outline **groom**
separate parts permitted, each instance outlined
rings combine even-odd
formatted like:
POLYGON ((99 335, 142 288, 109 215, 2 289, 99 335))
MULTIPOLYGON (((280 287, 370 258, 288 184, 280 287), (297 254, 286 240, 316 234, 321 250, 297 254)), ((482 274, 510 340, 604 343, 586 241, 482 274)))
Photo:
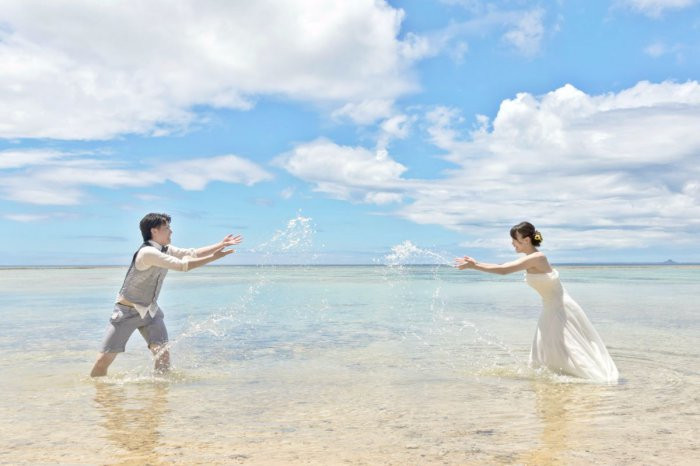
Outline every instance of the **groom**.
POLYGON ((157 302, 161 287, 168 270, 187 271, 204 265, 231 254, 235 250, 224 248, 241 243, 241 236, 228 235, 221 241, 212 245, 199 248, 183 249, 170 244, 172 232, 170 226, 171 216, 160 213, 149 213, 140 221, 140 228, 143 238, 143 243, 135 253, 117 298, 114 309, 104 336, 101 350, 91 372, 92 377, 104 376, 119 352, 124 352, 126 343, 133 332, 138 329, 155 357, 155 370, 162 373, 170 369, 169 353, 167 349, 168 335, 163 320, 164 315, 157 302))

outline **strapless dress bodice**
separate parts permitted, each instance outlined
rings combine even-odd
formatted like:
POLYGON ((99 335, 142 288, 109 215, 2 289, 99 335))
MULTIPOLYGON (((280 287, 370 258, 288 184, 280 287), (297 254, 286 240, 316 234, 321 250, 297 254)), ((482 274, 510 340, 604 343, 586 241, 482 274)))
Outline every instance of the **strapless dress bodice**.
POLYGON ((559 278, 559 274, 557 270, 553 268, 552 272, 546 273, 525 273, 525 279, 526 283, 538 292, 541 296, 545 304, 549 304, 553 300, 561 300, 564 294, 564 290, 559 278))

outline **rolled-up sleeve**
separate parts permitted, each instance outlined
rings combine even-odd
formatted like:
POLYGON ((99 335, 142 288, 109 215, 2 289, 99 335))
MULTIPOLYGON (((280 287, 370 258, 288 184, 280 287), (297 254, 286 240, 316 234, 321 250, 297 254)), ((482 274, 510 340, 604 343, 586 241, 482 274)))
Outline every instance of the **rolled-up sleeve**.
POLYGON ((168 248, 167 253, 177 258, 181 259, 188 256, 193 258, 197 258, 197 253, 195 248, 179 248, 175 246, 171 245, 168 248))
POLYGON ((196 251, 193 249, 184 249, 176 248, 171 246, 165 254, 154 247, 145 247, 140 250, 137 256, 135 265, 138 270, 144 270, 154 266, 173 270, 186 272, 189 268, 189 259, 196 256, 196 251), (193 254, 188 253, 193 252, 193 254))

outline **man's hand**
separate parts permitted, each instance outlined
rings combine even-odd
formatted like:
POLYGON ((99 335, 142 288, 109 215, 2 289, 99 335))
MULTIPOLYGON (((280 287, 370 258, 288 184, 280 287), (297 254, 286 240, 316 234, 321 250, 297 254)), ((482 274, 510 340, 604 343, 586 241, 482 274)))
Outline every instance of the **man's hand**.
POLYGON ((226 246, 217 246, 213 245, 206 248, 206 255, 198 255, 197 257, 189 259, 189 266, 188 270, 192 270, 212 262, 220 259, 226 256, 235 252, 233 249, 225 249, 226 246))
POLYGON ((472 268, 476 265, 477 261, 474 259, 468 256, 463 256, 465 257, 455 259, 455 267, 461 270, 472 268))
POLYGON ((219 259, 235 252, 235 250, 231 249, 225 249, 224 250, 225 246, 223 246, 213 251, 212 255, 216 261, 219 259))
POLYGON ((228 234, 220 243, 222 248, 229 246, 236 245, 242 242, 243 239, 241 235, 237 235, 235 236, 232 234, 228 234))

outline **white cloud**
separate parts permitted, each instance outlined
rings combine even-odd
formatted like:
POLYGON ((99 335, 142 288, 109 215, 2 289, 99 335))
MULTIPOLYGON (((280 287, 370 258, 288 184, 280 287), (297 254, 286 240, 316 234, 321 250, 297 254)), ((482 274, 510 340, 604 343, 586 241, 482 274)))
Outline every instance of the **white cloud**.
POLYGON ((25 223, 35 222, 49 219, 52 216, 44 214, 8 214, 3 216, 4 218, 12 221, 18 222, 25 223))
POLYGON ((695 0, 618 0, 618 3, 628 8, 653 18, 659 18, 666 10, 680 10, 691 6, 698 2, 695 0))
POLYGON ((10 0, 3 2, 3 15, 0 33, 0 100, 4 103, 0 124, 0 138, 43 137, 63 139, 104 139, 127 133, 162 134, 182 128, 198 119, 191 107, 198 105, 239 109, 249 109, 257 95, 277 95, 330 107, 344 107, 341 113, 362 120, 383 117, 395 98, 416 88, 410 65, 430 52, 428 41, 411 33, 398 40, 404 13, 379 0, 333 1, 300 0, 292 2, 222 2, 211 0, 170 2, 159 0, 144 2, 129 0, 119 2, 10 0))
POLYGON ((37 150, 12 150, 0 151, 0 170, 21 168, 27 166, 40 164, 46 162, 60 158, 64 158, 66 155, 60 151, 44 150, 35 149, 37 150))
POLYGON ((366 203, 381 205, 394 203, 401 202, 402 198, 402 194, 387 192, 369 192, 365 194, 364 201, 366 203))
POLYGON ((635 244, 640 247, 674 236, 688 240, 700 221, 696 187, 692 180, 700 179, 700 135, 696 130, 700 122, 700 83, 655 83, 642 82, 616 94, 591 96, 569 85, 539 97, 524 93, 502 103, 491 127, 482 120, 479 127, 463 139, 453 127, 455 110, 437 109, 431 114, 433 142, 448 153, 444 157, 458 166, 435 184, 435 189, 406 194, 416 201, 401 208, 400 214, 419 223, 436 223, 465 232, 486 224, 488 235, 526 217, 553 229, 564 226, 561 241, 568 245, 597 244, 603 247, 635 244), (613 240, 624 229, 644 233, 613 240))
MULTIPOLYGON (((44 205, 69 205, 82 203, 86 197, 85 188, 90 186, 111 189, 152 186, 170 180, 186 190, 203 190, 209 182, 215 181, 251 185, 271 179, 272 175, 256 164, 246 159, 233 155, 227 155, 163 163, 156 168, 148 166, 125 167, 120 162, 71 153, 26 151, 26 158, 21 150, 0 152, 0 197, 17 202, 44 205)), ((147 199, 148 194, 139 193, 137 197, 147 199)))
POLYGON ((394 138, 402 139, 407 137, 411 121, 409 117, 404 114, 397 114, 382 122, 381 128, 384 133, 394 138))
POLYGON ((27 223, 32 223, 55 219, 68 220, 74 220, 78 218, 78 215, 74 213, 55 211, 47 213, 23 213, 7 214, 2 217, 13 222, 27 223))
POLYGON ((359 102, 351 102, 344 105, 332 113, 332 117, 339 120, 345 118, 347 118, 357 124, 364 125, 369 125, 374 123, 378 120, 389 116, 394 112, 392 100, 384 99, 376 99, 374 100, 366 100, 359 102))
POLYGON ((277 158, 274 163, 283 168, 293 175, 315 185, 315 190, 329 194, 334 198, 380 204, 401 201, 401 195, 395 191, 402 186, 401 174, 406 170, 404 166, 390 158, 384 150, 373 152, 361 147, 340 146, 323 138, 311 142, 299 145, 290 152, 277 158))
POLYGON ((434 54, 435 52, 429 39, 418 35, 414 33, 410 32, 405 35, 403 40, 399 44, 399 48, 398 48, 400 56, 410 62, 413 62, 434 54))
MULTIPOLYGON (((613 226, 603 229, 587 229, 577 230, 573 235, 570 228, 558 227, 547 227, 544 237, 543 246, 548 251, 565 251, 569 253, 576 251, 589 251, 617 249, 635 249, 646 244, 652 244, 665 245, 677 243, 678 238, 675 232, 658 229, 651 229, 644 231, 636 231, 613 226)), ((511 225, 505 225, 501 228, 477 228, 478 239, 460 243, 460 247, 472 249, 476 248, 491 249, 507 255, 512 249, 511 241, 508 230, 511 225)), ((591 261, 591 257, 583 257, 582 261, 591 261)))
POLYGON ((477 10, 481 8, 483 4, 483 0, 440 0, 440 4, 441 3, 448 5, 456 5, 471 10, 477 10))
POLYGON ((528 218, 549 237, 548 249, 604 248, 641 248, 664 242, 691 244, 700 225, 700 123, 700 83, 692 81, 684 83, 665 82, 656 84, 645 81, 619 92, 591 96, 569 84, 539 97, 524 92, 502 102, 493 122, 480 115, 473 129, 463 130, 464 120, 457 109, 438 107, 427 113, 428 136, 454 166, 435 179, 425 180, 402 178, 406 168, 382 152, 338 146, 326 140, 299 146, 283 165, 291 174, 314 184, 316 189, 337 198, 373 202, 404 200, 394 213, 419 224, 437 224, 466 234, 468 243, 494 247, 493 238, 501 238, 511 225, 528 218))
POLYGON ((460 64, 464 62, 464 57, 469 51, 469 44, 463 41, 459 41, 448 49, 450 58, 456 63, 460 64))
POLYGON ((259 182, 271 180, 272 175, 253 162, 234 155, 225 155, 211 158, 187 160, 168 164, 160 171, 166 178, 176 183, 186 190, 203 190, 210 181, 221 181, 231 183, 243 184, 250 186, 259 182))
POLYGON ((656 42, 651 44, 644 49, 645 53, 654 58, 660 57, 667 53, 667 48, 664 44, 659 42, 656 42))
POLYGON ((383 121, 380 125, 380 133, 377 139, 377 146, 378 150, 383 151, 387 148, 390 142, 395 139, 405 139, 410 133, 411 126, 416 120, 415 116, 411 116, 404 114, 396 114, 383 121))
POLYGON ((290 187, 283 189, 280 193, 280 197, 281 197, 286 200, 291 199, 293 196, 295 192, 295 188, 291 187, 290 187))
MULTIPOLYGON (((429 43, 428 54, 435 54, 439 52, 446 52, 456 63, 461 63, 470 48, 470 43, 465 38, 477 41, 495 35, 500 35, 503 42, 522 55, 530 57, 536 55, 541 50, 543 40, 547 31, 545 24, 546 11, 541 8, 514 10, 492 5, 484 6, 475 1, 473 5, 466 6, 475 16, 466 21, 454 22, 442 29, 434 32, 426 39, 429 43)), ((552 28, 553 33, 559 28, 559 24, 555 24, 552 28)))
POLYGON ((46 185, 39 181, 27 176, 0 177, 0 196, 5 199, 22 203, 42 205, 73 205, 79 203, 84 194, 80 189, 71 184, 55 185, 46 185))
POLYGON ((140 194, 135 194, 134 197, 145 202, 151 202, 162 201, 166 199, 162 196, 155 195, 146 193, 138 193, 140 194))
POLYGON ((506 32, 503 37, 505 41, 513 45, 518 51, 524 55, 529 56, 535 55, 540 49, 543 36, 545 31, 543 21, 544 10, 536 9, 527 12, 520 17, 513 25, 513 27, 506 32))
POLYGON ((643 51, 652 58, 660 58, 667 55, 673 55, 677 63, 681 63, 685 61, 684 54, 684 50, 686 47, 683 43, 678 43, 671 45, 656 41, 650 44, 643 51))

